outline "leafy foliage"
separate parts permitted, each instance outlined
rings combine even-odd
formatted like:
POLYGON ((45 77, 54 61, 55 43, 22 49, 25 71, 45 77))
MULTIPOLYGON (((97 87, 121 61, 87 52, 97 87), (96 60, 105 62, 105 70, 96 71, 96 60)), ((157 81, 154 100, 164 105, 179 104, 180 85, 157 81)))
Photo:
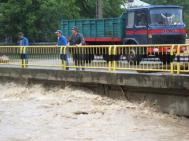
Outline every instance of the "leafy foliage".
MULTIPOLYGON (((123 11, 123 9, 121 9, 121 4, 122 4, 128 0, 102 0, 103 13, 103 17, 107 18, 109 17, 113 17, 120 16, 123 11)), ((80 8, 80 12, 79 12, 81 17, 86 18, 95 18, 96 14, 96 0, 76 0, 76 3, 79 8, 80 8)))
POLYGON ((23 31, 26 35, 30 37, 30 41, 47 41, 52 38, 52 34, 57 28, 61 17, 64 17, 68 19, 72 18, 79 17, 78 10, 80 9, 75 6, 74 7, 75 0, 68 0, 70 1, 64 0, 9 0, 5 1, 0 4, 0 20, 1 26, 3 30, 0 30, 0 36, 13 37, 13 38, 14 43, 17 39, 17 34, 19 31, 23 31))
MULTIPOLYGON (((21 31, 25 33, 29 38, 30 42, 49 41, 55 40, 54 32, 59 26, 60 21, 62 18, 66 19, 89 18, 94 18, 96 14, 95 15, 96 5, 96 0, 1 0, 0 5, 0 39, 5 38, 16 43, 17 39, 17 34, 21 31)), ((120 5, 122 0, 103 0, 104 10, 104 16, 107 17, 117 16, 121 14, 121 10, 120 5)))

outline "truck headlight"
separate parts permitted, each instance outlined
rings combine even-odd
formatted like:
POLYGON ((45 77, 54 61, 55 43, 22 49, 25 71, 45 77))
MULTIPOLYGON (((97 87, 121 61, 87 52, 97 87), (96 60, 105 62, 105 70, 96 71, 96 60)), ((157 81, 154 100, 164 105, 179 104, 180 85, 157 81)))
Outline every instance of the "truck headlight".
POLYGON ((148 38, 152 38, 152 34, 148 34, 148 38))

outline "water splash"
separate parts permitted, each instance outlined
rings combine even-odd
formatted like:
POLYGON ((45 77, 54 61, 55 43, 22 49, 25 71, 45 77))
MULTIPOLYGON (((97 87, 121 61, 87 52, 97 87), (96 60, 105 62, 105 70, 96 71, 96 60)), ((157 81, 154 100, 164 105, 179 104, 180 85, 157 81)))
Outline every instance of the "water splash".
POLYGON ((69 141, 75 140, 88 141, 94 140, 95 141, 127 141, 125 140, 134 141, 138 140, 143 141, 157 141, 161 140, 166 141, 172 140, 175 141, 179 140, 183 141, 187 141, 189 137, 189 119, 178 117, 158 112, 158 108, 147 102, 141 103, 134 103, 124 100, 115 100, 108 97, 95 94, 92 90, 83 87, 68 85, 70 86, 63 87, 60 85, 55 85, 33 84, 29 84, 23 81, 17 82, 5 81, 1 81, 0 86, 1 91, 0 98, 0 141, 51 141, 53 140, 60 141, 64 140, 69 141))

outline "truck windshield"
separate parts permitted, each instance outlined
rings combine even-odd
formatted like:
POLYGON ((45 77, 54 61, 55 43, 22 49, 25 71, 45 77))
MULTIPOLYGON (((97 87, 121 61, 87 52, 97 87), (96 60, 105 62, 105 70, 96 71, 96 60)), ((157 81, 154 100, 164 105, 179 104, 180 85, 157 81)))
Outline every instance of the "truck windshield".
POLYGON ((165 8, 161 9, 159 8, 157 9, 151 9, 150 12, 151 21, 151 25, 158 25, 156 26, 161 25, 181 25, 183 24, 182 15, 182 9, 178 8, 165 8))

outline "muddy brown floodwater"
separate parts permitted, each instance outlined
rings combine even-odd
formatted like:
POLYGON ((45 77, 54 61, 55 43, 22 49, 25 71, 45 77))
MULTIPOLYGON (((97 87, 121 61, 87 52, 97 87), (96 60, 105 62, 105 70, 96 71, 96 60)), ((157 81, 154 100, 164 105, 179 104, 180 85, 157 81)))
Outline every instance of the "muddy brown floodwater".
POLYGON ((126 100, 114 100, 110 98, 93 93, 93 91, 85 88, 73 86, 69 86, 62 88, 59 86, 44 86, 40 84, 28 84, 13 82, 0 82, 0 141, 189 141, 189 119, 182 117, 177 117, 173 115, 169 115, 158 112, 157 110, 146 103, 136 104, 138 103, 132 103, 126 100))

